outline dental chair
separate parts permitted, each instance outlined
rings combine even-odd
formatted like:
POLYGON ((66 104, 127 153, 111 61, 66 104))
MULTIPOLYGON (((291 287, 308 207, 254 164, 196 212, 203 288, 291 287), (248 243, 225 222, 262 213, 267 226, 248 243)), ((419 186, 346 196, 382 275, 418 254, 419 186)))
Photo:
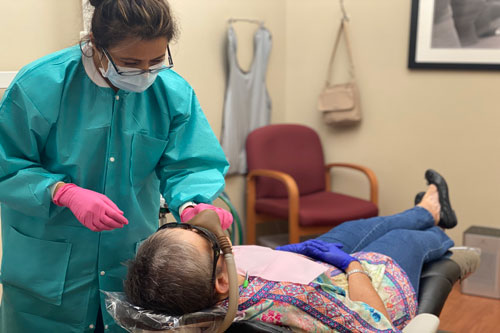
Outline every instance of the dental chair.
MULTIPOLYGON (((442 259, 425 264, 423 268, 420 283, 420 289, 418 297, 418 314, 403 331, 405 333, 426 333, 437 332, 439 322, 438 318, 444 306, 445 302, 455 283, 467 273, 470 274, 476 269, 479 264, 479 256, 465 249, 459 248, 453 251, 458 252, 462 251, 462 255, 467 257, 469 263, 469 267, 463 267, 457 262, 450 258, 442 259)), ((283 332, 291 332, 286 328, 257 321, 238 321, 233 323, 227 332, 266 332, 270 333, 283 332)))
MULTIPOLYGON (((473 273, 479 264, 479 254, 464 248, 458 248, 453 250, 452 258, 447 258, 428 263, 423 267, 418 298, 418 315, 404 328, 403 333, 437 333, 439 322, 438 317, 454 284, 466 275, 473 273), (454 260, 453 256, 458 253, 467 260, 467 264, 454 260)), ((164 329, 158 329, 158 323, 165 322, 165 318, 158 319, 153 316, 147 318, 150 322, 149 327, 147 321, 141 320, 138 324, 134 323, 138 317, 134 309, 127 309, 117 310, 116 306, 111 311, 108 305, 107 309, 117 322, 126 322, 128 326, 136 328, 133 332, 149 333, 156 332, 171 332, 164 329)), ((244 333, 249 332, 277 333, 290 332, 289 328, 258 321, 240 319, 235 321, 225 332, 244 333)), ((226 314, 224 309, 218 308, 205 313, 192 314, 184 320, 185 326, 181 329, 175 330, 175 332, 198 332, 196 327, 197 323, 211 321, 222 321, 226 314)), ((218 325, 213 324, 210 331, 215 331, 218 325)), ((128 308, 136 308, 130 304, 128 308)))
MULTIPOLYGON (((458 280, 474 272, 479 265, 480 251, 473 251, 469 248, 451 248, 452 256, 428 263, 423 267, 418 298, 418 315, 404 328, 403 333, 436 333, 440 322, 438 317, 453 286, 458 280)), ((226 332, 267 332, 271 333, 280 332, 290 332, 289 328, 274 325, 259 321, 239 319, 234 321, 238 299, 238 288, 231 288, 229 300, 229 311, 219 307, 208 311, 185 315, 181 329, 175 329, 174 332, 192 332, 205 331, 198 328, 198 324, 213 321, 210 325, 211 331, 221 332, 221 327, 227 327, 226 332)), ((124 327, 133 327, 132 332, 148 333, 157 331, 168 332, 162 325, 169 321, 175 328, 180 319, 163 315, 158 315, 146 309, 141 309, 119 298, 124 296, 102 291, 107 294, 106 307, 113 318, 124 327)), ((205 211, 189 222, 212 231, 216 234, 228 266, 230 281, 230 286, 237 285, 236 271, 231 247, 227 239, 229 235, 223 234, 216 214, 211 211, 205 211), (211 214, 214 216, 205 218, 202 216, 211 214)))

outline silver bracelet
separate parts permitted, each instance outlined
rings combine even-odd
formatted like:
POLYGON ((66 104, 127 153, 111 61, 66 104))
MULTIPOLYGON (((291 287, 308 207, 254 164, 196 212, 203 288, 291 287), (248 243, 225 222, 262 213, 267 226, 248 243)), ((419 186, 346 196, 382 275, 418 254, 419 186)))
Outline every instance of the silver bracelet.
POLYGON ((350 276, 351 275, 357 273, 361 273, 367 275, 371 282, 371 280, 372 280, 370 276, 366 271, 359 269, 355 269, 353 270, 352 270, 347 273, 346 274, 346 278, 347 280, 350 276))

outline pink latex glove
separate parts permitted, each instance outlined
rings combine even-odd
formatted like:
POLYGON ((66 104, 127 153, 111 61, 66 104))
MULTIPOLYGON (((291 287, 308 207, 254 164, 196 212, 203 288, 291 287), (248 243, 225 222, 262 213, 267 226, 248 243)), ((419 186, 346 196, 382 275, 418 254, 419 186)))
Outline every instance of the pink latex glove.
POLYGON ((224 230, 230 227, 233 221, 233 218, 231 213, 221 208, 211 205, 202 203, 197 205, 194 207, 188 207, 183 210, 181 214, 181 222, 187 222, 192 219, 196 215, 202 211, 208 209, 215 211, 218 214, 222 229, 224 230))
POLYGON ((112 230, 117 228, 121 228, 129 222, 123 215, 123 212, 106 196, 100 193, 85 189, 73 184, 66 184, 59 188, 54 196, 53 201, 56 205, 68 207, 73 213, 78 220, 82 224, 92 231, 112 230))

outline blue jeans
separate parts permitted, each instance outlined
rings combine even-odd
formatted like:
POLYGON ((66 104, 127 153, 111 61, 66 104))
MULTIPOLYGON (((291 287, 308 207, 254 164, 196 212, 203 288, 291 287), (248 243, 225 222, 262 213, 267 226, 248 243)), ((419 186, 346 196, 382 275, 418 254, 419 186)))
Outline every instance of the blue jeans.
POLYGON ((401 266, 408 276, 411 283, 418 295, 418 291, 421 272, 424 263, 441 258, 454 243, 440 228, 435 226, 432 215, 424 208, 417 206, 396 215, 357 220, 343 223, 317 238, 327 242, 340 243, 344 245, 343 250, 348 253, 352 253, 360 251, 381 253, 390 257, 401 266))

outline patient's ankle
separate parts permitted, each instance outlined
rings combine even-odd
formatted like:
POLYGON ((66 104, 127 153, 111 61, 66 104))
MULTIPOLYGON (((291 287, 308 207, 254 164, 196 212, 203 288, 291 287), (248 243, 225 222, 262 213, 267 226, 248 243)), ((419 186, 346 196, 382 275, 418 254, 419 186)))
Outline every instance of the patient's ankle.
POLYGON ((433 217, 436 225, 438 224, 440 216, 440 211, 441 207, 439 201, 439 197, 437 189, 435 185, 431 184, 428 188, 420 203, 416 205, 429 211, 433 217))

